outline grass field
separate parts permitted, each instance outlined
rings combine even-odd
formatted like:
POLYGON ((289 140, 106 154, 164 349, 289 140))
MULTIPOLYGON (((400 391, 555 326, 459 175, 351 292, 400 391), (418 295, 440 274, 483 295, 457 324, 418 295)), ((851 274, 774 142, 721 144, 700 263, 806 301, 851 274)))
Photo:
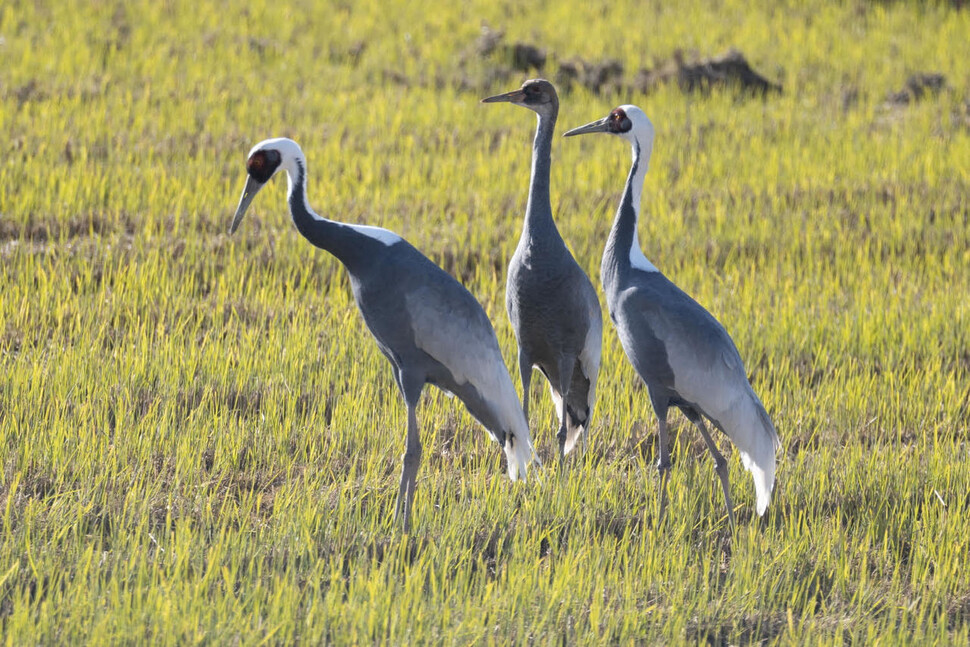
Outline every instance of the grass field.
MULTIPOLYGON (((970 11, 939 2, 692 2, 409 3, 28 2, 0 4, 0 624, 4 644, 539 643, 957 643, 970 643, 970 153, 970 11), (412 534, 404 535, 391 519, 404 439, 404 409, 385 361, 362 325, 340 264, 299 237, 285 209, 283 180, 261 192, 239 234, 226 236, 252 144, 281 134, 299 140, 308 156, 310 202, 321 215, 395 229, 465 283, 490 313, 510 367, 515 345, 504 310, 504 271, 520 231, 535 118, 524 110, 477 103, 538 73, 502 72, 502 53, 481 59, 474 46, 483 24, 547 49, 549 78, 567 58, 620 59, 628 77, 681 49, 708 57, 735 46, 784 92, 752 99, 729 89, 690 95, 670 84, 648 94, 576 89, 562 97, 559 131, 602 117, 616 104, 636 102, 653 118, 658 135, 644 193, 640 238, 648 258, 716 315, 732 335, 782 440, 776 490, 766 517, 753 515, 753 482, 731 453, 732 492, 741 514, 733 532, 722 519, 721 493, 701 440, 677 413, 669 518, 657 529, 656 424, 645 393, 608 325, 590 451, 521 485, 507 481, 501 452, 458 403, 429 388, 419 412, 424 446, 412 534), (948 88, 904 107, 884 103, 913 72, 945 74, 948 88)), ((552 204, 565 239, 598 286, 599 260, 630 158, 621 141, 590 137, 555 142, 552 204)), ((554 413, 544 390, 530 420, 541 456, 554 456, 554 413)))

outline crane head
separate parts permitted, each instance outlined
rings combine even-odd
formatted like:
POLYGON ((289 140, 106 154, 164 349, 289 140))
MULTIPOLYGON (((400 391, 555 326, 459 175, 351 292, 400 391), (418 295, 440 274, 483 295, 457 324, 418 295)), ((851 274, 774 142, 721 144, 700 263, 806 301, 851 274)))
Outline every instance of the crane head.
POLYGON ((534 79, 525 81, 519 89, 482 99, 482 103, 508 102, 531 109, 538 113, 545 112, 554 109, 558 109, 558 98, 556 90, 552 83, 544 79, 534 79))
POLYGON ((251 149, 246 165, 247 175, 247 180, 229 230, 230 234, 236 231, 254 197, 285 164, 290 159, 296 159, 302 156, 298 145, 291 140, 284 138, 273 138, 259 143, 251 149))
POLYGON ((582 126, 570 130, 564 133, 565 137, 593 133, 606 133, 620 136, 632 143, 638 142, 652 146, 654 134, 654 129, 651 121, 639 107, 631 105, 623 105, 612 110, 606 117, 582 126))

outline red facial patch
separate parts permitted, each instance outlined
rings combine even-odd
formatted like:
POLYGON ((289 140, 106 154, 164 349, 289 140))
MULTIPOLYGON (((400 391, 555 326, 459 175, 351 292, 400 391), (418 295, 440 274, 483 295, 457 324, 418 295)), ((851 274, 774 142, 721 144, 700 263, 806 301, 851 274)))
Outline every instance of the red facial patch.
POLYGON ((610 132, 616 133, 620 133, 628 131, 632 128, 632 123, 627 116, 624 110, 620 108, 616 108, 611 112, 608 123, 610 132))
POLYGON ((265 167, 266 163, 265 155, 262 151, 258 151, 251 156, 247 162, 247 170, 259 172, 265 167))
POLYGON ((260 182, 267 182, 272 176, 279 166, 281 161, 280 153, 274 149, 264 149, 256 152, 247 160, 247 172, 251 177, 260 182))

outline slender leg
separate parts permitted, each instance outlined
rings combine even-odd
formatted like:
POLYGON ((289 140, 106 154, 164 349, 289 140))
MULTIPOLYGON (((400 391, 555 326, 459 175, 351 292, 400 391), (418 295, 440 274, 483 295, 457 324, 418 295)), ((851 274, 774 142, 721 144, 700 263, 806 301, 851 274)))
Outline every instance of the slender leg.
POLYGON ((559 454, 560 462, 564 461, 565 457, 565 447, 568 433, 567 424, 567 413, 566 409, 567 405, 566 394, 563 393, 561 404, 561 418, 560 427, 557 433, 557 437, 559 446, 559 454))
POLYGON ((522 397, 522 407, 527 423, 529 422, 529 411, 530 391, 532 371, 532 363, 520 347, 518 354, 519 366, 523 390, 522 397))
POLYGON ((400 485, 395 514, 395 521, 403 517, 404 532, 410 532, 410 525, 411 509, 413 501, 417 470, 422 456, 422 448, 419 437, 416 415, 416 402, 407 402, 407 447, 403 459, 403 464, 400 485))
POLYGON ((667 427, 667 422, 666 409, 664 409, 662 414, 658 413, 658 430, 659 444, 657 466, 660 477, 660 510, 658 515, 657 524, 658 528, 663 521, 668 503, 668 495, 667 491, 668 487, 669 474, 671 466, 669 448, 669 441, 667 427))
POLYGON ((728 471, 726 460, 719 451, 715 443, 707 431, 703 420, 699 414, 693 412, 686 415, 697 426, 714 461, 715 470, 720 480, 724 497, 728 517, 731 525, 735 526, 735 521, 729 488, 728 471))
POLYGON ((561 395, 560 426, 557 434, 557 438, 559 442, 559 456, 561 462, 565 457, 565 448, 568 432, 567 403, 572 380, 572 376, 575 360, 570 357, 564 357, 560 359, 558 370, 560 386, 559 391, 561 395))

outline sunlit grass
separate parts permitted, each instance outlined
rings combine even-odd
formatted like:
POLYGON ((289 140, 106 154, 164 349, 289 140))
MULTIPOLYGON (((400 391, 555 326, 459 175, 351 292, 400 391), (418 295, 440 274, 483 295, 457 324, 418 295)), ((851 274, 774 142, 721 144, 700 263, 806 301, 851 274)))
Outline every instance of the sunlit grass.
MULTIPOLYGON (((411 3, 13 3, 0 11, 0 352, 0 620, 5 643, 493 642, 873 642, 965 643, 970 617, 970 469, 970 271, 969 12, 941 3, 746 3, 463 3, 434 7, 411 3), (480 105, 481 96, 514 88, 533 71, 487 82, 502 60, 480 60, 473 45, 483 24, 548 49, 547 77, 567 58, 620 59, 628 77, 681 49, 706 57, 736 46, 785 92, 761 100, 726 91, 691 96, 670 85, 647 95, 576 90, 563 95, 559 130, 597 119, 619 103, 638 103, 657 125, 657 140, 646 184, 640 235, 647 257, 718 316, 732 334, 782 439, 777 488, 765 519, 753 516, 753 484, 732 456, 732 492, 741 512, 735 532, 724 524, 716 478, 701 441, 677 415, 669 518, 656 529, 655 423, 646 395, 608 326, 590 451, 518 487, 504 477, 501 453, 457 402, 429 389, 419 411, 425 452, 411 536, 390 521, 404 438, 404 411, 387 366, 362 324, 337 261, 303 242, 285 214, 283 181, 264 190, 238 234, 225 233, 243 182, 245 152, 265 136, 287 135, 301 142, 308 158, 310 203, 323 215, 397 230, 465 283, 484 302, 509 361, 515 345, 504 311, 504 271, 522 225, 534 116, 480 105), (917 70, 943 73, 950 88, 906 108, 883 102, 917 70)), ((597 285, 600 255, 629 162, 629 149, 608 137, 555 142, 552 199, 560 231, 597 285)), ((543 391, 531 423, 541 455, 553 456, 553 412, 543 391)))

